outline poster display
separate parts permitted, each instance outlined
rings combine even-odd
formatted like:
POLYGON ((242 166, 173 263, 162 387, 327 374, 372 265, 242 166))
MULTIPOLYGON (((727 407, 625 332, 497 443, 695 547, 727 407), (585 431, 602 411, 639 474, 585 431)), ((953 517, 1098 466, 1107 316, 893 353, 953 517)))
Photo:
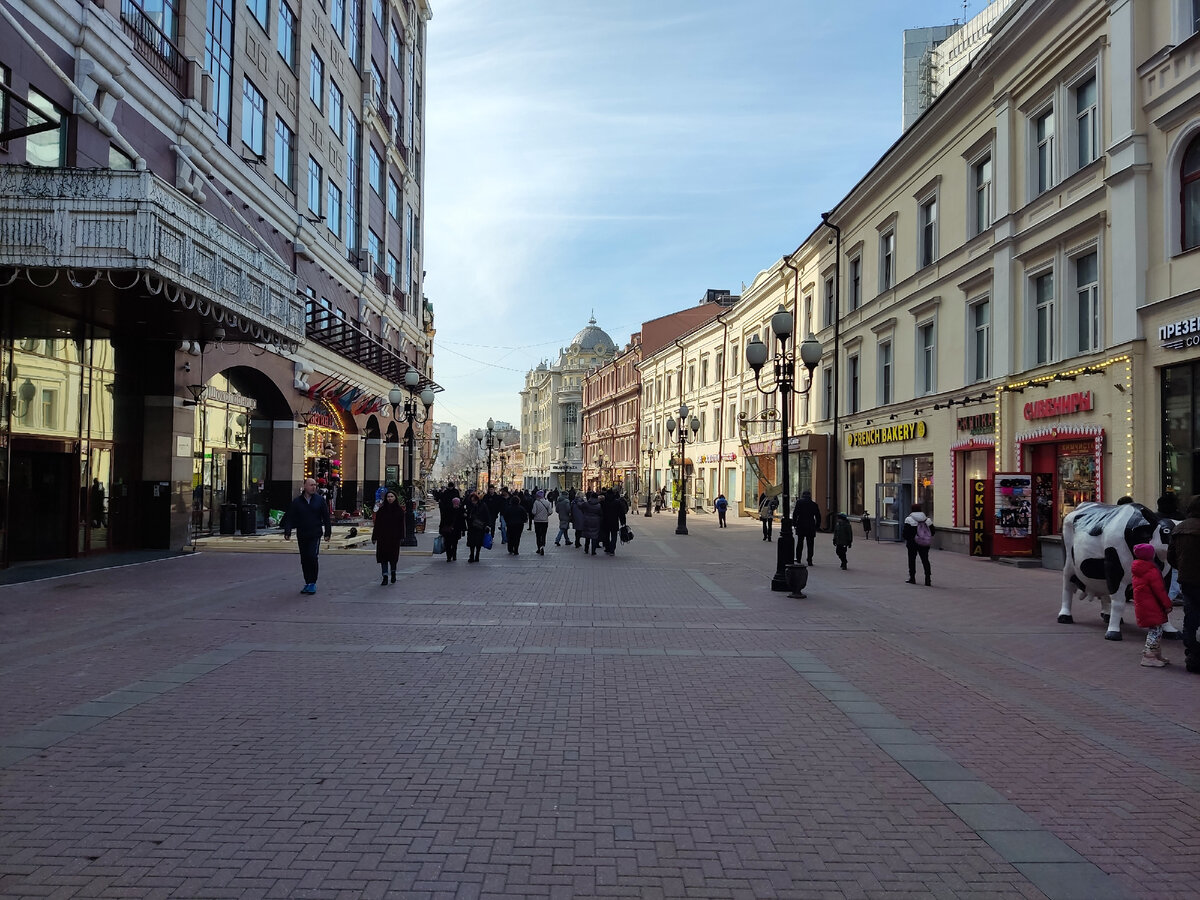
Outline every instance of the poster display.
POLYGON ((993 550, 995 556, 1033 556, 1035 547, 1034 528, 1034 476, 1027 473, 998 473, 994 477, 994 519, 993 550))

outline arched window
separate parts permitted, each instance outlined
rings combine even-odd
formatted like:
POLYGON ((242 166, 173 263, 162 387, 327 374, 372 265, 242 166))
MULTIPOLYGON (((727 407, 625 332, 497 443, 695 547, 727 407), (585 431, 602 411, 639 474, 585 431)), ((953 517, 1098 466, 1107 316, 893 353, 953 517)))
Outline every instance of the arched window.
POLYGON ((1193 137, 1184 154, 1180 169, 1181 235, 1181 246, 1184 251, 1200 246, 1200 135, 1193 137))

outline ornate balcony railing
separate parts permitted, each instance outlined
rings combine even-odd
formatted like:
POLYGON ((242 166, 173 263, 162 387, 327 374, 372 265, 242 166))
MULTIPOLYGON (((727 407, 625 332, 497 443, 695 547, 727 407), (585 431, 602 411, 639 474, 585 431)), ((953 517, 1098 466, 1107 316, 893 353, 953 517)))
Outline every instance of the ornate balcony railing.
MULTIPOLYGON (((358 325, 338 315, 332 310, 311 301, 307 304, 306 325, 307 337, 337 354, 397 385, 402 384, 405 372, 412 368, 423 369, 407 360, 395 349, 387 345, 378 337, 368 332, 358 325)), ((418 390, 428 386, 440 392, 441 387, 422 375, 418 390)))
POLYGON ((138 53, 161 78, 181 96, 186 97, 188 93, 188 64, 175 44, 134 0, 121 0, 121 19, 126 34, 130 36, 138 53))

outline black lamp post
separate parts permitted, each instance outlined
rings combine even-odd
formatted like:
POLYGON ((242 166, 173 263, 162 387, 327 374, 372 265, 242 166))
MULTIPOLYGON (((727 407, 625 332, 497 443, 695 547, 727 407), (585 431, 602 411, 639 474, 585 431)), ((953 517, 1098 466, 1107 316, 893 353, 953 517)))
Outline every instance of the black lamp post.
POLYGON ((415 426, 423 424, 429 419, 435 394, 431 387, 427 387, 418 395, 425 412, 419 415, 415 390, 420 381, 420 376, 416 369, 410 368, 404 374, 405 389, 395 387, 388 393, 394 419, 398 421, 401 415, 407 424, 405 443, 405 476, 402 489, 405 496, 405 534, 401 542, 401 546, 416 546, 413 478, 415 451, 415 426), (405 400, 405 390, 409 396, 405 400))
POLYGON ((650 439, 645 451, 647 458, 646 495, 646 509, 644 515, 646 517, 652 517, 651 488, 651 477, 653 461, 655 450, 653 439, 650 439))
POLYGON ((502 447, 498 454, 500 466, 500 484, 501 488, 505 488, 505 470, 507 459, 507 453, 502 447))
POLYGON ((687 520, 685 448, 688 443, 695 441, 700 427, 699 419, 692 415, 689 421, 689 407, 685 404, 681 404, 678 411, 679 419, 677 424, 675 419, 669 416, 666 425, 669 435, 673 437, 678 424, 678 432, 679 511, 676 534, 688 535, 687 520), (690 427, 691 433, 690 440, 687 432, 690 427))
POLYGON ((494 420, 489 417, 487 424, 485 440, 486 440, 487 456, 487 489, 490 491, 492 487, 492 453, 495 445, 494 420))
POLYGON ((759 381, 761 371, 768 358, 768 347, 755 335, 746 347, 746 358, 755 375, 756 387, 764 394, 779 393, 781 412, 781 451, 783 458, 783 508, 779 538, 777 542, 777 568, 771 583, 772 591, 790 591, 786 567, 793 563, 795 549, 790 510, 789 446, 789 421, 790 393, 807 394, 812 388, 812 373, 822 356, 822 346, 811 333, 803 342, 800 349, 800 359, 808 371, 808 385, 802 390, 795 389, 795 369, 796 353, 787 349, 794 325, 793 316, 781 304, 771 320, 771 327, 777 346, 773 361, 775 386, 769 390, 763 389, 759 381))

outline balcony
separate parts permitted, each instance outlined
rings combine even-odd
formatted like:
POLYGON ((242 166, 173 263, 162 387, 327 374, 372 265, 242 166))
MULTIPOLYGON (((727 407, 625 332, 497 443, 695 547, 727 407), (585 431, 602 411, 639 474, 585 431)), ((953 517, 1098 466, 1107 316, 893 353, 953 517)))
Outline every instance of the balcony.
POLYGON ((188 97, 188 64, 175 44, 134 0, 121 0, 121 18, 124 31, 132 40, 136 51, 166 84, 182 97, 188 97))
MULTIPOLYGON (((306 329, 308 339, 325 347, 342 357, 394 384, 402 384, 405 372, 415 367, 395 350, 387 345, 378 337, 366 331, 359 325, 339 316, 332 310, 311 302, 307 306, 306 329)), ((418 391, 430 386, 436 391, 442 391, 441 387, 422 375, 418 391)))
POLYGON ((296 344, 304 340, 304 307, 296 292, 296 280, 289 267, 244 238, 147 171, 13 167, 0 167, 0 266, 21 269, 69 269, 108 275, 112 282, 129 283, 128 276, 114 278, 115 273, 133 274, 133 288, 140 280, 154 296, 223 325, 231 339, 296 344))

